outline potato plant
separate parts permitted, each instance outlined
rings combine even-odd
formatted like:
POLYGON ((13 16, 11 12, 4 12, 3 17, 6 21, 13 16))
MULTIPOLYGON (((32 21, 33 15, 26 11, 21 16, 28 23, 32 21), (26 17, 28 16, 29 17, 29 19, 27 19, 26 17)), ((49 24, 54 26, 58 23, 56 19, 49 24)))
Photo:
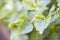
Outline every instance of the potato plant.
POLYGON ((3 28, 9 29, 7 30, 11 32, 9 32, 10 36, 10 40, 60 40, 60 0, 0 0, 0 24, 2 24, 4 25, 3 28))

